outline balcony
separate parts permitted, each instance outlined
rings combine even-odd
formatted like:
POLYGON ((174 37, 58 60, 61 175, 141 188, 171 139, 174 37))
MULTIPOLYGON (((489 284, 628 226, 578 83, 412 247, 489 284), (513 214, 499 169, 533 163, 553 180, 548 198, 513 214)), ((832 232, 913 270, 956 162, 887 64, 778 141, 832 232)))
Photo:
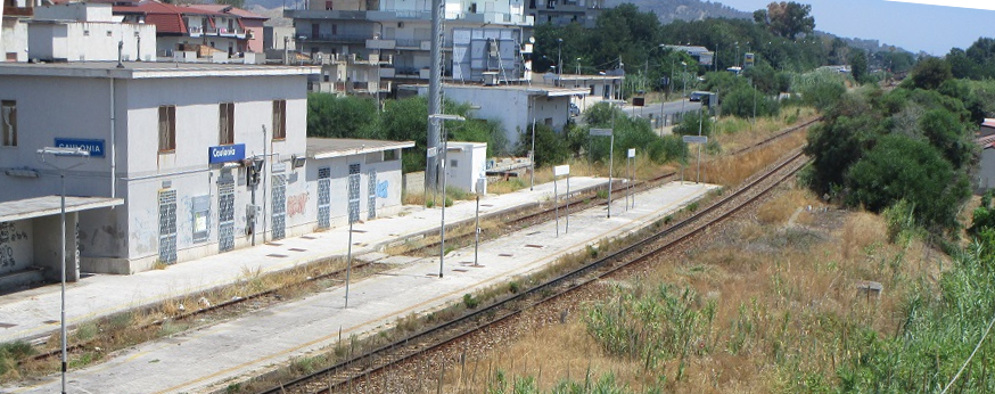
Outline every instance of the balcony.
POLYGON ((203 29, 199 26, 190 26, 188 29, 188 33, 191 37, 195 38, 200 37, 203 35, 203 29))
POLYGON ((10 6, 3 6, 3 16, 12 16, 29 17, 33 16, 33 7, 23 7, 25 8, 10 6))
POLYGON ((304 41, 319 42, 346 43, 358 43, 365 44, 367 40, 372 40, 371 34, 320 34, 316 36, 312 35, 303 35, 304 41))
POLYGON ((223 37, 235 38, 240 39, 245 39, 245 31, 241 29, 236 28, 230 29, 223 27, 219 27, 221 28, 217 28, 217 35, 223 37))

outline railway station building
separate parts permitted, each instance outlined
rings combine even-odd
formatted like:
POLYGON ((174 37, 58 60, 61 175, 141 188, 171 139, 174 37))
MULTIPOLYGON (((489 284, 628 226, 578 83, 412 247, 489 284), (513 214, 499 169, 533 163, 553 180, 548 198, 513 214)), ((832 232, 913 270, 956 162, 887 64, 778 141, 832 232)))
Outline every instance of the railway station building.
MULTIPOLYGON (((129 274, 291 236, 308 233, 342 220, 352 195, 339 197, 324 195, 322 191, 356 189, 364 220, 400 206, 400 153, 407 143, 381 143, 355 149, 355 141, 309 141, 306 137, 306 80, 317 68, 302 67, 140 62, 117 67, 117 62, 76 62, 48 64, 0 63, 0 132, 0 204, 16 208, 40 197, 49 200, 60 195, 59 172, 43 163, 38 151, 44 147, 79 147, 90 152, 87 158, 58 158, 79 161, 79 166, 66 171, 65 191, 72 198, 101 199, 74 215, 79 272, 129 274), (358 179, 349 176, 353 170, 363 173, 358 179)), ((33 236, 59 240, 58 232, 39 231, 39 224, 28 230, 22 210, 9 210, 8 221, 0 224, 18 237, 0 237, 0 250, 18 240, 22 251, 33 236)), ((21 258, 17 265, 0 269, 0 277, 39 266, 39 259, 21 258)))

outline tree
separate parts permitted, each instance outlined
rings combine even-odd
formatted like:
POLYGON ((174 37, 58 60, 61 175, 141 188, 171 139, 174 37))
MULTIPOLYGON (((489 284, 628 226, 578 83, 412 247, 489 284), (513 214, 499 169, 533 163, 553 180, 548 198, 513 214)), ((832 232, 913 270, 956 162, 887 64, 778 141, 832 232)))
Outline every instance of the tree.
POLYGON ((937 88, 944 82, 953 78, 950 64, 938 58, 933 57, 929 57, 920 61, 912 70, 911 80, 913 87, 932 90, 937 88))
POLYGON ((847 185, 850 190, 845 201, 851 206, 862 206, 873 212, 879 212, 903 199, 912 205, 917 222, 929 229, 953 229, 956 225, 956 215, 960 204, 970 193, 965 175, 955 172, 950 163, 943 159, 937 149, 925 142, 898 135, 888 135, 881 138, 873 148, 847 171, 847 185))
POLYGON ((337 138, 371 138, 372 126, 377 121, 377 110, 375 100, 355 97, 338 97, 332 94, 322 93, 309 93, 307 104, 308 111, 307 118, 307 136, 312 137, 337 138))
MULTIPOLYGON (((541 123, 535 125, 535 159, 536 165, 540 167, 550 165, 556 165, 561 164, 569 158, 570 154, 565 138, 555 132, 551 127, 541 123)), ((521 133, 518 142, 516 153, 519 156, 527 156, 528 152, 532 149, 532 130, 530 129, 521 133)))
POLYGON ((862 50, 857 50, 850 53, 849 60, 853 77, 858 83, 864 83, 868 82, 868 59, 866 53, 862 50))
MULTIPOLYGON (((814 17, 809 16, 811 9, 811 5, 804 5, 794 2, 772 2, 767 6, 766 19, 770 31, 779 36, 794 40, 798 34, 813 32, 815 25, 814 17)), ((755 20, 758 16, 755 12, 754 16, 755 20)))

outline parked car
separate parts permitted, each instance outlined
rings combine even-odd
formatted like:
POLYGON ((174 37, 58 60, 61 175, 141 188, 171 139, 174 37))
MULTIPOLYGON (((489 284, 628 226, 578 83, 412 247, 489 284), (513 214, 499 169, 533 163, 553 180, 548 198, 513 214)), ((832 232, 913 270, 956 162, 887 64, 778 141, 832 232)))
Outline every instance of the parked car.
POLYGON ((574 103, 570 103, 569 108, 569 112, 570 116, 574 117, 578 116, 582 113, 581 112, 578 106, 574 103))
POLYGON ((693 102, 697 102, 701 101, 703 97, 707 96, 711 93, 710 92, 702 91, 693 91, 689 96, 689 101, 693 102))

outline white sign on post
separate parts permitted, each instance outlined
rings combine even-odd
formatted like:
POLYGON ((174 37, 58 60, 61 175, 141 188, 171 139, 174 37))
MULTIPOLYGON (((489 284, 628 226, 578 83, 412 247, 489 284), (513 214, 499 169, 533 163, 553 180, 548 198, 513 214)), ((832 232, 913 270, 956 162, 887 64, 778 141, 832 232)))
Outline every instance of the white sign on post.
POLYGON ((682 137, 684 143, 698 143, 702 144, 707 143, 709 137, 705 136, 689 136, 687 135, 682 137))
POLYGON ((629 150, 628 148, 628 153, 627 157, 630 158, 634 158, 636 154, 636 149, 634 148, 630 148, 629 150))
POLYGON ((427 157, 432 158, 430 157, 434 157, 437 155, 438 149, 437 147, 432 147, 427 149, 427 157))
POLYGON ((568 175, 569 173, 569 165, 562 165, 558 166, 554 166, 554 176, 561 176, 568 175))
POLYGON ((592 128, 588 133, 592 136, 611 136, 613 131, 612 129, 600 129, 592 128))

